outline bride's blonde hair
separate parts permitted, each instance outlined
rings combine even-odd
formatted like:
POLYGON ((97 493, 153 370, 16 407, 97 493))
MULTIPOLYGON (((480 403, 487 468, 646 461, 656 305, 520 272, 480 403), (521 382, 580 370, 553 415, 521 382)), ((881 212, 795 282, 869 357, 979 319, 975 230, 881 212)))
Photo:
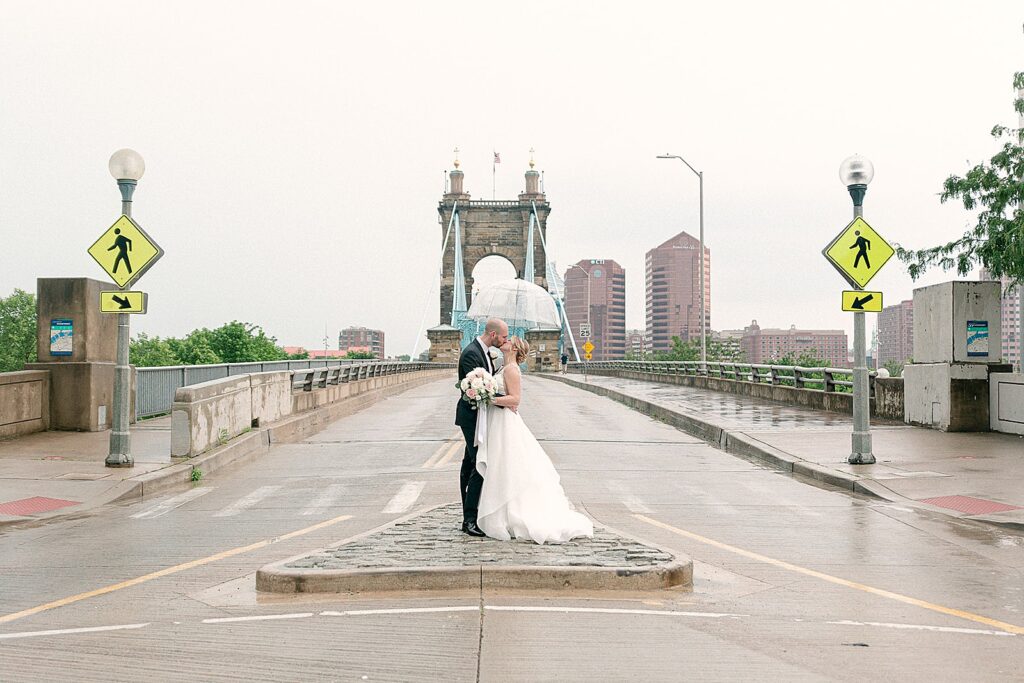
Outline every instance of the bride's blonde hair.
POLYGON ((513 349, 515 353, 515 358, 517 363, 521 363, 525 361, 530 351, 530 346, 527 341, 517 336, 513 336, 510 340, 513 349))

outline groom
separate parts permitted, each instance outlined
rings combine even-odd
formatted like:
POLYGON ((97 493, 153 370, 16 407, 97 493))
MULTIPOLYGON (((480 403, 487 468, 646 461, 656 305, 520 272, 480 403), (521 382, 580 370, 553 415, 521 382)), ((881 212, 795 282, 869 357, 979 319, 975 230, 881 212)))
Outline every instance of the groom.
MULTIPOLYGON (((476 468, 477 446, 474 444, 478 412, 459 396, 455 424, 461 427, 466 442, 466 446, 460 474, 460 489, 463 507, 463 518, 462 531, 472 536, 481 537, 485 535, 477 525, 477 515, 483 480, 476 468)), ((492 318, 487 321, 483 335, 470 342, 460 355, 458 371, 459 381, 465 378, 467 374, 476 368, 482 368, 493 375, 495 371, 495 356, 491 356, 491 349, 498 350, 508 339, 508 326, 502 319, 492 318)))

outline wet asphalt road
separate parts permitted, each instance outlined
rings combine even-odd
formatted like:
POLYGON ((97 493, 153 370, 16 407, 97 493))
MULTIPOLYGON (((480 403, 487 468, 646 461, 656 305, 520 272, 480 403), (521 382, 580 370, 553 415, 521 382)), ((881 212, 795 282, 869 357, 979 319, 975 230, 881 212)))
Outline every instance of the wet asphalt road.
POLYGON ((0 680, 684 680, 1019 680, 1024 669, 1024 536, 1010 531, 927 514, 809 484, 741 460, 611 401, 556 383, 528 377, 522 414, 554 460, 573 503, 602 524, 694 558, 694 590, 637 594, 590 594, 490 592, 271 598, 255 595, 252 576, 258 567, 368 531, 420 508, 456 501, 460 437, 452 423, 455 393, 447 380, 410 390, 335 423, 306 442, 278 446, 256 463, 208 477, 187 491, 105 508, 84 517, 0 533, 0 680))

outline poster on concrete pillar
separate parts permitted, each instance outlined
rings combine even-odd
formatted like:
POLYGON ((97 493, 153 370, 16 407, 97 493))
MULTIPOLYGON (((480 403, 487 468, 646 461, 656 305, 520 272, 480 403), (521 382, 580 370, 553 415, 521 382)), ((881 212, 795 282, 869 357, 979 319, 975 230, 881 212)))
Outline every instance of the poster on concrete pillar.
POLYGON ((967 357, 985 357, 989 356, 989 330, 988 321, 967 320, 967 357))
POLYGON ((73 349, 73 321, 70 319, 52 319, 50 330, 50 356, 71 356, 73 349))

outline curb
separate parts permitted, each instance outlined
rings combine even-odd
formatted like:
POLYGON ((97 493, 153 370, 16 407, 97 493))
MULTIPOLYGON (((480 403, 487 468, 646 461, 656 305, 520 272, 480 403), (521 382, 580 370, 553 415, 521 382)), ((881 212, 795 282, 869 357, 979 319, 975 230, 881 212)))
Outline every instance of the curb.
POLYGON ((862 477, 831 469, 780 450, 742 433, 729 431, 708 421, 674 411, 642 399, 605 387, 588 384, 563 376, 537 372, 533 376, 560 382, 616 401, 704 440, 728 454, 806 479, 830 485, 837 488, 961 520, 975 521, 1016 530, 1024 529, 1023 523, 984 516, 971 517, 953 515, 946 509, 924 504, 896 493, 877 480, 862 477))
POLYGON ((75 517, 99 507, 112 503, 140 499, 173 489, 186 487, 193 484, 192 472, 197 469, 204 475, 234 465, 252 462, 270 449, 271 444, 296 441, 316 433, 335 420, 362 410, 387 397, 438 379, 434 376, 411 379, 405 383, 380 388, 296 415, 236 437, 223 445, 196 456, 153 471, 120 481, 102 494, 69 509, 56 511, 38 516, 0 520, 0 529, 15 526, 28 528, 59 519, 75 517))
POLYGON ((676 561, 645 568, 603 567, 512 566, 502 567, 479 565, 452 567, 414 567, 379 570, 327 570, 287 568, 284 562, 263 566, 256 574, 256 591, 283 594, 314 593, 338 593, 482 590, 494 588, 528 590, 595 590, 646 591, 692 586, 692 561, 676 561))

